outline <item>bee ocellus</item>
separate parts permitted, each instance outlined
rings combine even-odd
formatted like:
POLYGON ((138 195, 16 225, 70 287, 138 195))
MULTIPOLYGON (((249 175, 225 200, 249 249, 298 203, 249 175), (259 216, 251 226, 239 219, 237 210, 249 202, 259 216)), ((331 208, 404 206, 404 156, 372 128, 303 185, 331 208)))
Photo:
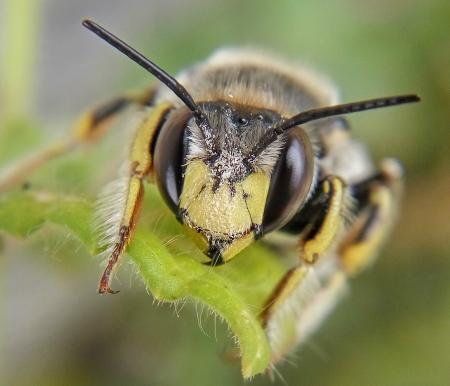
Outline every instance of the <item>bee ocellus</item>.
POLYGON ((92 21, 85 20, 85 26, 155 76, 160 82, 142 93, 117 98, 89 112, 80 120, 73 140, 53 152, 62 152, 97 135, 99 125, 131 104, 146 106, 148 113, 137 129, 128 163, 127 174, 114 185, 117 205, 104 202, 102 228, 104 245, 110 257, 99 284, 99 293, 114 293, 110 286, 113 271, 131 239, 138 220, 138 211, 144 192, 144 181, 152 177, 167 205, 204 254, 206 263, 213 267, 226 263, 256 240, 275 234, 293 237, 298 249, 298 260, 273 291, 260 315, 272 348, 272 363, 279 362, 292 344, 284 341, 283 328, 296 317, 294 336, 306 338, 332 308, 343 289, 347 278, 367 266, 373 259, 391 229, 402 187, 401 167, 395 159, 385 159, 378 165, 374 164, 364 146, 353 138, 344 114, 419 101, 417 95, 404 95, 340 104, 336 90, 329 81, 311 70, 264 53, 247 49, 221 49, 206 60, 182 72, 175 78, 112 34, 92 21))

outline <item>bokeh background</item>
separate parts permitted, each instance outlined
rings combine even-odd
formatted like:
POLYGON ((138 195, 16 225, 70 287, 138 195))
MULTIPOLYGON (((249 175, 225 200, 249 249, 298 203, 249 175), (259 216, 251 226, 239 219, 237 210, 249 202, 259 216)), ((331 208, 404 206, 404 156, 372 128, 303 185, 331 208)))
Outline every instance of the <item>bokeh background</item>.
MULTIPOLYGON (((146 85, 151 80, 147 74, 92 36, 79 25, 84 16, 93 18, 135 45, 172 73, 207 56, 213 50, 224 45, 255 45, 307 63, 329 75, 339 87, 344 101, 417 91, 424 101, 418 105, 365 113, 350 118, 355 135, 368 143, 376 158, 396 155, 406 167, 406 192, 399 224, 375 266, 352 281, 351 292, 313 338, 280 370, 288 385, 450 385, 450 129, 450 3, 446 0, 344 0, 340 1, 198 0, 93 0, 1 0, 0 5, 1 56, 0 123, 18 122, 16 142, 0 154, 1 163, 68 132, 72 120, 89 105, 124 91, 146 85)), ((94 292, 100 270, 94 260, 70 236, 63 237, 50 226, 26 243, 5 236, 1 245, 2 292, 4 296, 2 340, 2 384, 19 386, 84 385, 242 385, 238 364, 231 363, 224 354, 232 344, 225 328, 189 304, 178 315, 171 306, 157 306, 126 267, 120 275, 122 292, 117 296, 99 297, 94 292)), ((109 160, 120 147, 112 134, 98 150, 91 148, 46 167, 48 189, 61 189, 92 198, 112 171, 97 160, 109 160), (66 176, 64 188, 58 185, 61 175, 66 176), (87 178, 77 175, 80 165, 87 178)), ((259 376, 251 384, 270 385, 270 380, 259 376)))

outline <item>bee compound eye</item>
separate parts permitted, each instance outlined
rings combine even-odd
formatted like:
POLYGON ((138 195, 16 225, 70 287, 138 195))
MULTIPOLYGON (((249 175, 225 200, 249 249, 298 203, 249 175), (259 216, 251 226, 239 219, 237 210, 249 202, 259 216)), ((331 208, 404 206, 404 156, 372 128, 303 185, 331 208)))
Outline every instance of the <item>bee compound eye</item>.
POLYGON ((289 131, 286 146, 279 159, 272 174, 268 196, 265 209, 262 227, 262 235, 281 228, 291 219, 304 203, 311 188, 314 175, 314 155, 312 147, 307 134, 299 128, 295 128, 289 131))
POLYGON ((176 214, 178 209, 178 204, 181 193, 183 181, 183 166, 185 163, 187 147, 187 140, 186 129, 188 122, 192 117, 192 113, 187 109, 181 108, 170 113, 166 121, 162 126, 158 135, 154 149, 153 155, 155 179, 159 190, 164 200, 171 210, 176 214))

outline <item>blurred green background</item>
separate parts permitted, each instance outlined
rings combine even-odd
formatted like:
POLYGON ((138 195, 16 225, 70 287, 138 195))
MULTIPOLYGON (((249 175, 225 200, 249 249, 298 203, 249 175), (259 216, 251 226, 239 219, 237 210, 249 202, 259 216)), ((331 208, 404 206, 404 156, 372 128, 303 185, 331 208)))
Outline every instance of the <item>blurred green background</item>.
MULTIPOLYGON (((255 45, 310 64, 334 79, 345 101, 416 91, 424 100, 418 105, 365 113, 349 118, 356 136, 366 142, 376 157, 397 156, 406 167, 406 192, 399 224, 375 266, 351 282, 351 292, 308 343, 279 368, 288 385, 449 385, 450 377, 450 4, 447 0, 313 1, 220 0, 110 1, 2 0, 0 4, 1 39, 0 142, 6 138, 5 126, 18 128, 14 140, 0 155, 1 164, 68 131, 71 121, 88 106, 120 92, 146 85, 151 80, 146 73, 91 36, 79 23, 85 17, 93 18, 132 43, 172 73, 207 56, 212 50, 225 45, 255 45)), ((130 268, 121 271, 121 295, 100 298, 94 292, 100 268, 76 241, 48 227, 26 243, 5 236, 2 245, 4 311, 2 384, 19 386, 56 385, 242 385, 239 366, 226 358, 225 352, 232 344, 225 327, 194 305, 187 304, 178 316, 170 306, 156 306, 130 268)), ((112 135, 97 149, 92 148, 57 161, 45 169, 46 178, 33 180, 36 187, 93 197, 102 183, 110 178, 113 167, 106 162, 120 147, 112 135)), ((269 386, 271 380, 258 376, 251 384, 269 386)))

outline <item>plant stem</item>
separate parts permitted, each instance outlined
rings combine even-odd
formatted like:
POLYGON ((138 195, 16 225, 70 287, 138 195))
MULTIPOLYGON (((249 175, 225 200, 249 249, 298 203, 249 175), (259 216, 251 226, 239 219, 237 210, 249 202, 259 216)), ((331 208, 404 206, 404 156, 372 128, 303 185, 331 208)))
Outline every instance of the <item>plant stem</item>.
POLYGON ((4 121, 29 115, 33 102, 33 92, 35 77, 35 67, 37 47, 38 44, 37 39, 40 16, 41 0, 6 0, 3 5, 4 9, 1 26, 4 51, 2 55, 0 74, 0 78, 4 89, 2 90, 3 98, 2 116, 4 121))

